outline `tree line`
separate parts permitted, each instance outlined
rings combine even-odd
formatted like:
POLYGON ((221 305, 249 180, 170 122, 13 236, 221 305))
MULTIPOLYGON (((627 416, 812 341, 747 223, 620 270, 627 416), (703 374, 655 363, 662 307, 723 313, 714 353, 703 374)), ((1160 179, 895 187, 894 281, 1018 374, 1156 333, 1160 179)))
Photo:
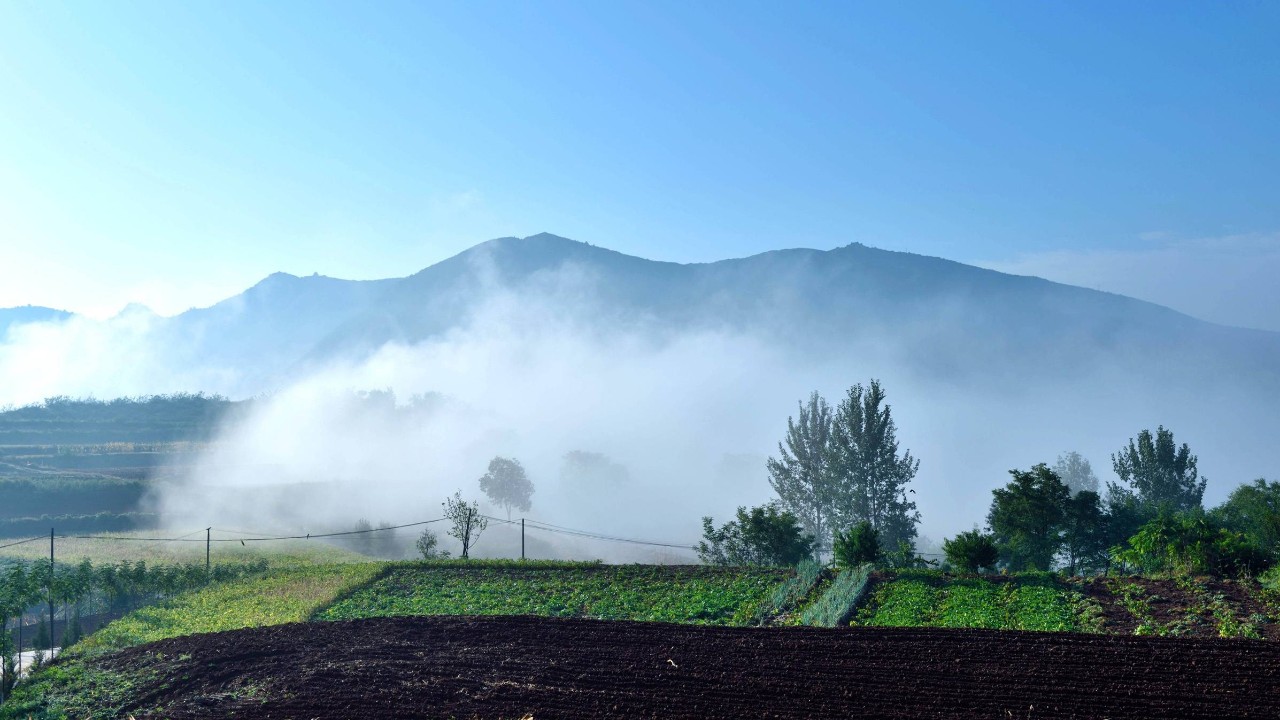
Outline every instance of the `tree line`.
MULTIPOLYGON (((1110 457, 1117 479, 1102 488, 1088 461, 1076 452, 1063 453, 1052 467, 1043 462, 1027 470, 1013 469, 1009 483, 993 490, 985 525, 944 540, 945 565, 962 570, 1062 570, 1071 574, 1106 572, 1114 568, 1146 572, 1260 573, 1280 561, 1280 483, 1260 479, 1238 487, 1222 505, 1207 511, 1202 504, 1207 480, 1198 473, 1198 460, 1186 443, 1176 445, 1172 431, 1162 427, 1142 431, 1110 457)), ((910 486, 920 462, 898 445, 895 422, 882 385, 873 379, 866 387, 856 383, 833 409, 816 391, 801 403, 767 468, 776 497, 759 508, 740 507, 734 518, 717 527, 712 517, 703 517, 703 539, 694 550, 707 563, 790 565, 807 558, 850 564, 869 562, 898 567, 933 565, 915 552, 919 516, 910 486)))
POLYGON ((17 677, 16 669, 18 646, 14 638, 25 631, 24 619, 34 612, 38 619, 32 645, 39 651, 54 645, 66 648, 78 642, 82 635, 81 618, 102 614, 121 614, 206 584, 231 580, 264 573, 268 564, 263 560, 247 563, 217 564, 207 568, 204 563, 149 565, 144 561, 95 564, 86 559, 77 564, 55 564, 51 575, 49 563, 44 561, 7 561, 0 569, 0 660, 3 664, 3 681, 0 685, 0 700, 6 697, 17 677), (61 637, 54 637, 44 609, 52 603, 65 620, 61 637), (10 629, 11 621, 17 628, 10 629))
POLYGON ((913 549, 920 517, 909 486, 920 465, 909 451, 899 449, 896 426, 883 386, 874 378, 867 385, 853 384, 834 409, 817 391, 799 405, 797 416, 788 418, 786 435, 778 447, 778 455, 767 460, 770 485, 778 497, 760 508, 739 508, 736 518, 717 528, 712 517, 703 517, 703 539, 695 549, 702 561, 721 564, 793 564, 806 557, 825 559, 834 552, 843 553, 854 544, 874 534, 879 556, 896 565, 914 565, 920 562, 913 549))

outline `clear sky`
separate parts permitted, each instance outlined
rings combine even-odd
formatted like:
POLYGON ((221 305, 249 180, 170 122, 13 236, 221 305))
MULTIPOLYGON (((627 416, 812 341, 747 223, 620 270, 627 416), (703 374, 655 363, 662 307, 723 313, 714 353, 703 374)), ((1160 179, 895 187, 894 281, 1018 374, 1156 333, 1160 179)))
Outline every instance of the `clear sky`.
POLYGON ((491 237, 551 232, 657 260, 704 261, 796 246, 828 248, 853 242, 956 259, 1146 297, 1213 320, 1280 330, 1280 96, 1280 3, 774 2, 374 2, 22 2, 0 1, 0 306, 37 303, 104 316, 135 300, 167 315, 234 294, 274 270, 352 278, 403 276, 491 237))

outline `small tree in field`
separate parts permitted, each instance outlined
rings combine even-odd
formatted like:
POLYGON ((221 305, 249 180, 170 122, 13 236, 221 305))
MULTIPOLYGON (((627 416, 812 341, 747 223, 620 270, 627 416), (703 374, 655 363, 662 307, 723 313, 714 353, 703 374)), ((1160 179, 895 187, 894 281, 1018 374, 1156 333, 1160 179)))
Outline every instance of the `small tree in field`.
POLYGON ((959 533, 955 538, 944 540, 943 545, 948 562, 970 573, 976 573, 982 568, 991 568, 997 563, 999 553, 993 536, 981 533, 977 529, 959 533))
POLYGON ((512 507, 527 512, 531 506, 531 498, 534 488, 519 460, 499 457, 494 457, 490 462, 486 474, 479 479, 480 489, 488 496, 491 501, 505 509, 510 520, 512 507))
POLYGON ((851 567, 865 563, 878 563, 882 558, 882 552, 880 546, 880 534, 870 522, 865 520, 858 523, 844 532, 837 532, 835 538, 833 549, 834 556, 838 564, 844 567, 851 567))
POLYGON ((438 536, 429 528, 425 528, 415 543, 416 548, 424 560, 429 560, 443 558, 447 558, 450 552, 438 550, 438 536))
POLYGON ((479 536, 487 527, 488 520, 480 513, 478 503, 473 501, 469 503, 461 498, 461 494, 460 490, 444 502, 444 515, 451 523, 448 534, 462 543, 461 555, 462 559, 468 559, 470 550, 478 540, 479 536))

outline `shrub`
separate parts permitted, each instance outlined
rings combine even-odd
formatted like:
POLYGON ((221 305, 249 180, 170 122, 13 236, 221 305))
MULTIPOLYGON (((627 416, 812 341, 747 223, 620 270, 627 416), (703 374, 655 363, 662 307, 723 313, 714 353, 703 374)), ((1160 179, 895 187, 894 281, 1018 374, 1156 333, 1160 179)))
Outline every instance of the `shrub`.
POLYGON ((960 533, 954 538, 944 541, 943 545, 947 560, 951 564, 971 573, 976 573, 982 568, 993 568, 998 558, 998 549, 993 536, 982 533, 975 529, 960 533))
POLYGON ((866 563, 877 564, 882 558, 879 533, 868 521, 861 521, 844 532, 837 531, 834 542, 833 551, 837 563, 843 567, 852 567, 866 563))
POLYGON ((711 517, 703 517, 703 540, 695 549, 703 563, 719 565, 747 565, 792 566, 811 555, 814 545, 814 538, 803 533, 798 518, 789 511, 781 511, 772 504, 748 509, 738 507, 736 518, 716 529, 711 517))

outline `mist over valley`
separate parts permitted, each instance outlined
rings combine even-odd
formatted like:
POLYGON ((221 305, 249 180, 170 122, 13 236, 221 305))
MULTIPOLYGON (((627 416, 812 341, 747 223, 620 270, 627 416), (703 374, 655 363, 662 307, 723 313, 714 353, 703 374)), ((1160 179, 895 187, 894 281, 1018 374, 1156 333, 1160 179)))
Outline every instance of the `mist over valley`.
MULTIPOLYGON (((172 528, 215 526, 309 531, 348 526, 360 518, 399 524, 438 517, 443 499, 457 490, 479 498, 476 482, 493 456, 519 458, 536 488, 528 517, 573 528, 693 545, 702 515, 720 518, 772 498, 764 460, 776 454, 798 402, 814 390, 835 401, 850 385, 879 379, 887 391, 901 445, 922 461, 913 485, 925 545, 983 522, 992 488, 1004 483, 1008 472, 1078 450, 1107 481, 1111 455, 1144 428, 1169 427, 1198 454, 1210 504, 1247 479, 1276 475, 1269 440, 1280 431, 1280 334, 1215 325, 1121 296, 855 244, 827 251, 793 249, 704 264, 662 263, 544 234, 492 240, 402 279, 356 281, 277 274, 213 306, 163 318, 137 306, 104 321, 29 306, 0 311, 0 403, 22 406, 58 396, 102 398, 200 392, 245 401, 147 495, 144 508, 172 528)), ((542 551, 626 560, 680 552, 595 543, 542 551)), ((488 549, 509 554, 509 536, 488 549)))

